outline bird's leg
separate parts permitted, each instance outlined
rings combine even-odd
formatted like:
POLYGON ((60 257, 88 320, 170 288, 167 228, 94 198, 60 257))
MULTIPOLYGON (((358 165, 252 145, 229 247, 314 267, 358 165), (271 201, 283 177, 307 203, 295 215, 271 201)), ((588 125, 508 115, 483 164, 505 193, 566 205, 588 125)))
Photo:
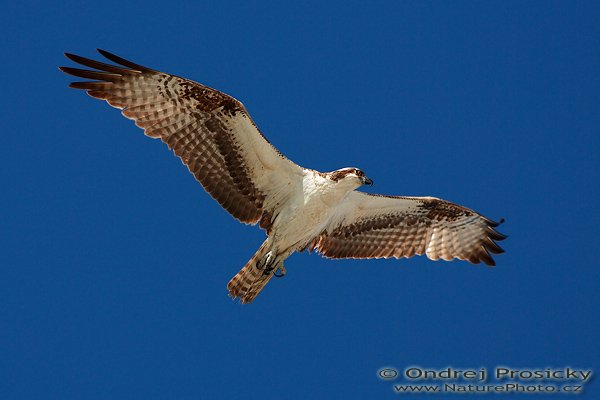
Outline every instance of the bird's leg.
POLYGON ((269 251, 257 264, 258 268, 263 269, 263 275, 268 275, 273 274, 277 277, 282 277, 286 275, 286 270, 284 264, 284 260, 291 254, 292 250, 288 249, 287 251, 281 252, 274 250, 269 251))
POLYGON ((273 251, 269 251, 258 263, 258 267, 263 270, 263 275, 269 275, 273 273, 279 263, 280 257, 275 255, 274 255, 273 251))

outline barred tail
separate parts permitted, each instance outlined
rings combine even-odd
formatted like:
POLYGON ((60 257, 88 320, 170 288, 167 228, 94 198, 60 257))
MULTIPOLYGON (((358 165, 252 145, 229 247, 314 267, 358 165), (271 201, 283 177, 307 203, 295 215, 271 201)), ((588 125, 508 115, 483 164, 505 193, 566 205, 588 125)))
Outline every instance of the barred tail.
POLYGON ((260 268, 258 264, 265 256, 268 252, 267 240, 265 241, 251 259, 247 263, 230 281, 227 286, 230 296, 234 299, 239 297, 244 304, 252 302, 263 289, 272 277, 275 270, 272 270, 270 273, 264 274, 265 270, 260 268))

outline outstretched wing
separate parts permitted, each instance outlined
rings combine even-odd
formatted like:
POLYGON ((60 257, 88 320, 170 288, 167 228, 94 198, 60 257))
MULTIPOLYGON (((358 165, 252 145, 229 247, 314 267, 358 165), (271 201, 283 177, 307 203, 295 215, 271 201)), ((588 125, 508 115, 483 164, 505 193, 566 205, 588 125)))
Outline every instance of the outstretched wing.
POLYGON ((276 207, 290 192, 292 188, 301 184, 303 169, 279 153, 260 132, 241 103, 228 95, 195 82, 138 65, 102 50, 97 50, 105 57, 120 66, 107 64, 71 54, 64 54, 70 59, 94 70, 60 67, 64 73, 94 81, 71 83, 69 87, 86 90, 90 96, 105 100, 112 106, 123 110, 121 114, 131 119, 151 138, 160 138, 178 156, 209 194, 237 219, 245 223, 254 224, 260 221, 262 226, 268 229, 276 207))
POLYGON ((489 265, 496 265, 490 253, 500 254, 504 251, 495 243, 507 237, 494 230, 498 224, 469 209, 440 199, 428 197, 392 197, 368 194, 354 191, 349 194, 324 232, 309 246, 309 250, 315 250, 329 258, 405 258, 425 254, 432 260, 457 258, 475 263, 482 261, 489 265))

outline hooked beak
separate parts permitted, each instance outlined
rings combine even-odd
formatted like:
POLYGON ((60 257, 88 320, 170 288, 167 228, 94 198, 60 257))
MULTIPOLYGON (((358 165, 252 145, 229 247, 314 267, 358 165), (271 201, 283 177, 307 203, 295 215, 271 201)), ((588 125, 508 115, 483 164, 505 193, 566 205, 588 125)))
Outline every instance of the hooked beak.
POLYGON ((367 176, 363 177, 363 184, 371 186, 373 185, 373 181, 367 177, 365 177, 367 176))

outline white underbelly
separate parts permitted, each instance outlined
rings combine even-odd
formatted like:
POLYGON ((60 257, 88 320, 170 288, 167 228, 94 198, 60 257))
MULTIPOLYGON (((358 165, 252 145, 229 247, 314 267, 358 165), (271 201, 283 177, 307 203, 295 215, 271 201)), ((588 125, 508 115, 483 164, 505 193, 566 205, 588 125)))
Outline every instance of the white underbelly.
POLYGON ((331 214, 332 208, 325 206, 320 200, 315 202, 300 206, 292 206, 282 211, 275 222, 271 235, 280 246, 286 248, 292 246, 302 248, 324 229, 331 214))

